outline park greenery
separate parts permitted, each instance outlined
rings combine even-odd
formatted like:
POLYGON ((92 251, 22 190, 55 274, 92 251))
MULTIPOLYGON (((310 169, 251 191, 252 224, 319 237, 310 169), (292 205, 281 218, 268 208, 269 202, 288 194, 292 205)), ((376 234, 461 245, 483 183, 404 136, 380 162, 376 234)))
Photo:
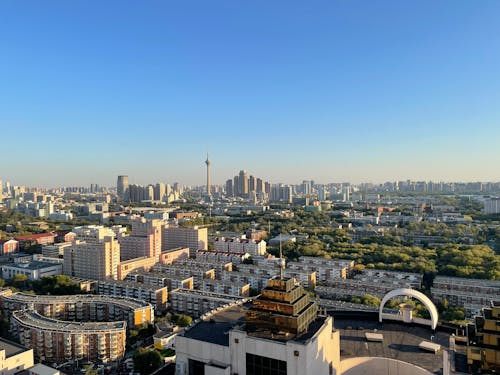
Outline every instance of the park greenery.
POLYGON ((134 371, 138 372, 142 375, 147 375, 152 373, 163 365, 163 361, 162 357, 158 351, 152 349, 144 348, 140 348, 136 350, 133 356, 134 366, 134 371))

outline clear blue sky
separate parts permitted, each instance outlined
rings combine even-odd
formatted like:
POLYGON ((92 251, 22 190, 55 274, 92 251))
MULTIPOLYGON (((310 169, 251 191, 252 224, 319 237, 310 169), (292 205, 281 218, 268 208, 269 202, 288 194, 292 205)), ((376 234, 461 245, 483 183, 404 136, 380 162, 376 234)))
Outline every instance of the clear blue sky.
POLYGON ((38 1, 2 0, 0 10, 0 178, 17 184, 46 185, 114 184, 118 174, 128 174, 132 182, 178 181, 188 184, 203 184, 205 151, 211 154, 214 183, 221 183, 242 169, 275 182, 293 182, 310 177, 319 182, 412 179, 455 180, 500 180, 500 0, 405 1, 339 0, 313 1, 267 0, 187 1, 38 1))

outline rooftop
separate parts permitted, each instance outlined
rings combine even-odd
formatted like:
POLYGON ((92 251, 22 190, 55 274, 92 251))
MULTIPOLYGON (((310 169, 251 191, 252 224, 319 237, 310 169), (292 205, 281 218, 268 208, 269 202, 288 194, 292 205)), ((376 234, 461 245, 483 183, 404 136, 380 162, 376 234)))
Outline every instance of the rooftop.
POLYGON ((443 348, 448 348, 450 334, 438 331, 433 332, 430 328, 425 327, 394 322, 386 322, 380 323, 375 320, 365 320, 354 317, 346 319, 336 317, 334 321, 335 328, 340 331, 341 339, 341 360, 353 357, 382 357, 395 359, 414 364, 434 373, 440 373, 442 368, 443 360, 441 350, 436 354, 419 349, 419 345, 423 340, 439 344, 443 348), (383 334, 383 342, 367 342, 365 335, 367 332, 383 334))
POLYGON ((28 350, 30 350, 16 343, 7 340, 3 338, 0 338, 0 350, 5 350, 5 357, 7 358, 18 354, 28 350))
POLYGON ((51 267, 55 267, 60 265, 60 263, 48 262, 34 261, 30 261, 32 262, 24 263, 19 263, 7 264, 3 266, 6 267, 21 269, 38 270, 51 267))
POLYGON ((100 302, 105 303, 109 303, 122 306, 133 309, 148 307, 150 304, 144 301, 127 297, 110 296, 86 294, 76 295, 35 295, 24 293, 16 293, 7 297, 3 297, 4 302, 14 302, 27 304, 36 303, 52 304, 63 303, 96 303, 100 302))
POLYGON ((214 314, 206 320, 201 320, 188 330, 184 332, 183 336, 189 338, 197 340, 225 346, 229 346, 229 331, 233 328, 246 331, 247 335, 253 337, 282 342, 290 341, 305 342, 317 333, 324 323, 326 317, 319 317, 311 323, 307 331, 299 335, 278 333, 263 329, 255 330, 248 330, 244 320, 245 315, 251 306, 251 301, 242 305, 235 305, 214 314))
POLYGON ((59 320, 45 317, 34 311, 26 310, 13 311, 12 319, 20 322, 24 325, 32 328, 41 329, 49 331, 59 331, 71 332, 80 331, 93 332, 98 331, 106 333, 117 330, 125 330, 126 326, 126 321, 104 322, 72 322, 59 320))

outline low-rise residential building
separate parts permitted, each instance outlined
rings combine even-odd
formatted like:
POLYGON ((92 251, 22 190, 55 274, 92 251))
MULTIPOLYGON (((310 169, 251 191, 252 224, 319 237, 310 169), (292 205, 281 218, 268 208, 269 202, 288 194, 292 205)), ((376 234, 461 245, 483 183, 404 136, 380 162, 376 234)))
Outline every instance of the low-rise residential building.
POLYGON ((98 281, 98 287, 97 292, 99 295, 116 296, 128 297, 145 301, 155 306, 156 310, 164 310, 166 307, 168 294, 166 286, 156 286, 128 281, 98 281))
POLYGON ((19 243, 17 240, 13 239, 4 240, 0 239, 0 255, 6 255, 18 252, 19 250, 19 243))
POLYGON ((437 276, 434 280, 431 290, 432 299, 437 303, 446 299, 451 306, 464 307, 466 311, 467 316, 471 317, 480 313, 483 307, 489 306, 491 300, 499 299, 500 293, 500 281, 442 276, 437 276))
POLYGON ((261 256, 266 254, 266 242, 263 240, 246 239, 236 238, 232 238, 218 237, 214 239, 214 246, 216 251, 234 253, 238 253, 243 254, 247 253, 253 256, 261 256))
POLYGON ((216 273, 215 269, 207 269, 207 267, 199 267, 187 268, 182 266, 168 265, 157 264, 151 269, 155 272, 161 273, 170 278, 181 278, 185 279, 192 276, 194 279, 194 287, 199 288, 203 279, 216 279, 216 273))
POLYGON ((196 253, 196 259, 200 261, 209 262, 218 262, 238 264, 242 263, 246 259, 250 258, 250 254, 233 253, 229 252, 225 252, 210 250, 198 250, 196 253))
POLYGON ((176 289, 169 292, 171 307, 174 312, 187 314, 191 316, 198 317, 217 308, 233 303, 241 299, 241 297, 231 295, 188 289, 176 289))
POLYGON ((208 292, 213 292, 222 294, 226 294, 243 297, 248 297, 250 294, 250 284, 238 281, 217 280, 205 279, 202 283, 200 290, 208 292))
POLYGON ((19 243, 21 249, 22 248, 28 247, 34 244, 45 245, 49 244, 53 244, 56 236, 54 233, 39 233, 41 234, 36 234, 20 236, 15 237, 15 241, 16 239, 19 243))
POLYGON ((267 282, 269 278, 267 275, 262 275, 243 271, 233 272, 224 271, 221 275, 221 279, 225 281, 245 283, 245 284, 249 284, 251 288, 257 292, 266 286, 267 282))
POLYGON ((170 275, 168 276, 163 273, 155 272, 147 272, 139 271, 127 275, 125 280, 140 283, 161 287, 165 286, 170 290, 181 288, 188 289, 194 289, 194 277, 190 277, 176 276, 170 275))
POLYGON ((120 262, 117 267, 117 280, 124 280, 128 274, 139 270, 148 271, 157 263, 157 257, 139 257, 141 258, 136 258, 123 261, 120 262))
POLYGON ((188 259, 190 255, 190 249, 187 247, 179 247, 177 248, 169 249, 167 250, 163 250, 160 254, 159 262, 163 264, 172 264, 174 261, 188 259))

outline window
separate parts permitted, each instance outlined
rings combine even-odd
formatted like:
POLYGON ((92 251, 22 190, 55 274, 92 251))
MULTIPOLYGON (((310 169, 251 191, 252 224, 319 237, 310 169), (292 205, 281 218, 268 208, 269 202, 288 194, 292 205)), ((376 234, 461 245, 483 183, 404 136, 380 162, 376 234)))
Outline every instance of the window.
POLYGON ((248 353, 246 355, 246 375, 287 375, 287 366, 286 362, 271 358, 262 356, 255 355, 248 353))

